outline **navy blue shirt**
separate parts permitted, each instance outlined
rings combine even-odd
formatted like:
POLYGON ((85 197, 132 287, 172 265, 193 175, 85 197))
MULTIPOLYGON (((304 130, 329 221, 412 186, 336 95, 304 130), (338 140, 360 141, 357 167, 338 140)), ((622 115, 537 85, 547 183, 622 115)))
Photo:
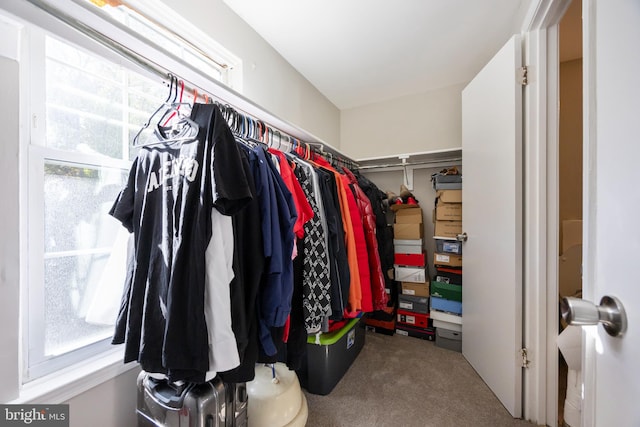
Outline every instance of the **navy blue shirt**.
POLYGON ((251 150, 254 155, 250 157, 251 170, 253 175, 261 216, 261 227, 263 235, 263 245, 265 260, 265 266, 258 294, 257 309, 259 325, 259 338, 262 349, 267 355, 271 356, 277 353, 277 348, 273 341, 270 328, 284 326, 291 309, 291 300, 293 292, 293 268, 291 259, 295 237, 293 231, 293 227, 297 218, 297 214, 292 196, 263 146, 257 146, 251 150))

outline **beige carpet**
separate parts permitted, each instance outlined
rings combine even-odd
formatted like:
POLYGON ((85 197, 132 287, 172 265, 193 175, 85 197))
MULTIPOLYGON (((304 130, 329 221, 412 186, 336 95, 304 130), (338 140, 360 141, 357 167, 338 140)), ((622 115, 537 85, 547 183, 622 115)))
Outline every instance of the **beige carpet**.
POLYGON ((460 353, 436 347, 434 342, 398 335, 388 336, 366 331, 365 345, 357 358, 342 379, 328 396, 313 395, 305 391, 309 408, 308 427, 389 427, 444 427, 485 426, 489 427, 504 426, 533 426, 533 424, 517 419, 513 419, 460 353))

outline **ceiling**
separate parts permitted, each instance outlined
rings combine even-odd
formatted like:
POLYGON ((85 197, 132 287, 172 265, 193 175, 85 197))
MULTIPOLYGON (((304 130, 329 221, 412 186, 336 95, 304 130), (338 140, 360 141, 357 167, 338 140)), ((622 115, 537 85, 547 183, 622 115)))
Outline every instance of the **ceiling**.
POLYGON ((532 0, 313 0, 223 0, 226 4, 244 20, 339 109, 346 109, 461 83, 468 82, 514 33, 518 32, 532 0))

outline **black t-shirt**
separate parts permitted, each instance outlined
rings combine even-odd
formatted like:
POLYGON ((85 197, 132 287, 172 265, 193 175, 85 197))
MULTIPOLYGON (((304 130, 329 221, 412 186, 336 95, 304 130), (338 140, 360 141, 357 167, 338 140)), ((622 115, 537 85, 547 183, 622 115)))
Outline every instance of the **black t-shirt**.
POLYGON ((113 339, 114 344, 125 343, 125 362, 137 360, 145 371, 166 373, 171 380, 202 381, 208 368, 208 340, 204 311, 205 251, 211 237, 211 209, 215 206, 221 213, 229 215, 235 213, 252 198, 233 136, 222 115, 214 105, 194 104, 191 117, 199 126, 197 137, 191 141, 166 142, 156 139, 143 146, 132 166, 127 183, 109 212, 134 234, 135 252, 131 269, 113 339))
MULTIPOLYGON (((265 267, 260 209, 257 195, 249 205, 233 216, 234 252, 233 264, 234 276, 231 285, 231 296, 232 326, 237 342, 241 363, 236 369, 218 373, 223 380, 230 383, 245 382, 253 380, 255 376, 255 365, 258 359, 258 320, 256 310, 257 297, 262 275, 265 267)), ((243 167, 248 175, 255 179, 251 171, 250 164, 258 161, 256 154, 251 151, 244 150, 240 145, 240 153, 243 159, 243 167)), ((256 194, 255 185, 250 181, 252 191, 256 194)))

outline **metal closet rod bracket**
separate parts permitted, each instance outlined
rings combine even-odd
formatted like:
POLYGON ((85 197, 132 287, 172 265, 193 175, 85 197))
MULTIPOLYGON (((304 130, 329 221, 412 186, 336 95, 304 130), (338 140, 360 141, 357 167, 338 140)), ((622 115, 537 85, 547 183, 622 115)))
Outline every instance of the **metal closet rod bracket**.
POLYGON ((415 166, 407 165, 407 161, 410 157, 410 155, 398 155, 398 159, 402 161, 403 171, 404 184, 409 191, 413 191, 414 176, 415 166))

